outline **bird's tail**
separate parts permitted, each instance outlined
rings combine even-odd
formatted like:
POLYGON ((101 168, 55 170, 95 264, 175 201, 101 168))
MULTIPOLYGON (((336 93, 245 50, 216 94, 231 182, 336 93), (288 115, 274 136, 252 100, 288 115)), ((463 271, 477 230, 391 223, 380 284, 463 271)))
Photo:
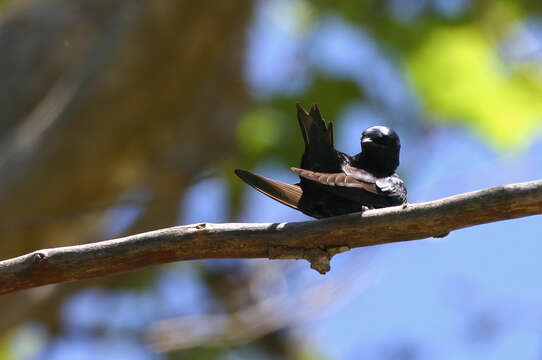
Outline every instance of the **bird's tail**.
POLYGON ((300 208, 300 202, 303 195, 303 191, 299 185, 295 184, 288 184, 266 178, 248 171, 240 169, 235 169, 235 174, 246 183, 262 193, 283 204, 297 210, 301 211, 310 216, 319 218, 320 216, 311 213, 306 209, 300 208))
POLYGON ((334 148, 333 145, 333 127, 331 121, 327 126, 323 118, 317 105, 313 104, 308 113, 303 108, 298 102, 296 105, 298 111, 297 116, 305 144, 306 150, 311 149, 311 151, 329 151, 334 148))

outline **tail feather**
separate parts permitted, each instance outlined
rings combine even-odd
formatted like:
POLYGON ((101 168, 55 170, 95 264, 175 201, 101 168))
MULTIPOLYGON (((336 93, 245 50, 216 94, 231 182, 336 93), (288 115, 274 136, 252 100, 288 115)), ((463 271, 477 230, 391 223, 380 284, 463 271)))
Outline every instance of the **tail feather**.
POLYGON ((305 147, 307 147, 309 143, 309 139, 308 134, 311 126, 312 120, 308 113, 307 113, 299 103, 295 103, 298 111, 297 116, 298 120, 301 130, 305 145, 305 147))
POLYGON ((310 216, 316 217, 320 217, 307 211, 307 209, 300 208, 300 203, 303 193, 301 187, 295 184, 288 184, 266 178, 248 171, 240 169, 235 169, 235 174, 246 183, 262 193, 283 204, 292 208, 303 212, 310 216))
POLYGON ((320 135, 327 135, 327 139, 328 143, 332 148, 333 146, 333 127, 331 121, 328 125, 326 129, 326 124, 322 116, 318 106, 317 104, 313 104, 309 112, 310 117, 315 121, 318 126, 319 130, 323 133, 320 135))
POLYGON ((298 120, 302 133, 306 148, 306 149, 311 148, 325 149, 325 150, 333 148, 333 135, 332 122, 327 127, 323 118, 317 105, 313 104, 308 114, 298 102, 296 105, 298 112, 298 120))

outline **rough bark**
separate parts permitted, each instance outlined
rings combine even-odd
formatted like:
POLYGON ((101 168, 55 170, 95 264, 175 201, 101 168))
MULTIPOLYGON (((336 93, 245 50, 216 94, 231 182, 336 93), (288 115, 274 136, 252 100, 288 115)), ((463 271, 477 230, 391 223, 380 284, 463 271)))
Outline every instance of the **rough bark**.
POLYGON ((221 258, 307 259, 315 270, 325 274, 329 269, 329 261, 334 254, 357 247, 443 236, 451 231, 474 225, 538 214, 542 213, 542 180, 531 182, 514 184, 462 194, 434 201, 369 211, 315 221, 288 223, 240 223, 218 224, 204 223, 168 228, 116 239, 88 244, 40 250, 15 258, 0 262, 0 294, 47 284, 78 280, 114 274, 152 265, 182 260, 221 258))

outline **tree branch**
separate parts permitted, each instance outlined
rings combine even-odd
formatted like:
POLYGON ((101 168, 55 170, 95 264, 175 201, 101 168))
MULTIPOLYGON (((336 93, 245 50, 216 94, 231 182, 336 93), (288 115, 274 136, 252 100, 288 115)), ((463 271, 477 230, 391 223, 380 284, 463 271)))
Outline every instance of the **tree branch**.
POLYGON ((240 223, 218 224, 204 223, 168 228, 117 239, 81 245, 40 250, 0 262, 0 294, 43 285, 98 277, 128 271, 146 266, 182 260, 221 258, 307 259, 313 268, 322 273, 329 271, 329 260, 337 253, 353 248, 402 241, 444 236, 451 231, 480 224, 538 214, 542 213, 542 180, 508 185, 458 195, 430 202, 406 205, 357 213, 314 221, 287 223, 240 223))

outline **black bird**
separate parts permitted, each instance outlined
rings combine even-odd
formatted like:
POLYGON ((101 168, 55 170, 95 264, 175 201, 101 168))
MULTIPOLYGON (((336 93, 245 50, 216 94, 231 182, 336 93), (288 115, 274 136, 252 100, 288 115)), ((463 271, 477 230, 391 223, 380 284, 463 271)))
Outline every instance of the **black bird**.
POLYGON ((245 170, 236 169, 235 173, 245 182, 266 195, 284 204, 315 218, 320 218, 341 215, 368 209, 400 205, 407 202, 405 184, 395 172, 399 164, 400 140, 393 130, 384 126, 374 126, 363 131, 361 139, 361 153, 351 156, 336 150, 333 145, 333 127, 331 122, 327 126, 316 104, 313 105, 308 113, 297 103, 298 118, 306 148, 301 159, 301 168, 291 167, 292 171, 300 176, 300 182, 295 184, 287 184, 266 178, 245 170))

